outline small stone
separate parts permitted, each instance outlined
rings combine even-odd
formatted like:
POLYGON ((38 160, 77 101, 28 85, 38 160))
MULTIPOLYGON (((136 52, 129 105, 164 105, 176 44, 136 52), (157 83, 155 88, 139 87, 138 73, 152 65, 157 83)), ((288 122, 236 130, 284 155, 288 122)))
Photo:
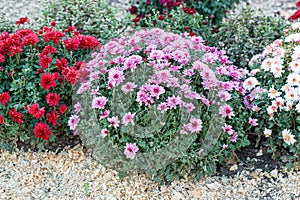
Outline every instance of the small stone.
POLYGON ((217 182, 215 182, 213 183, 207 184, 207 187, 212 190, 216 190, 220 188, 221 186, 221 184, 217 182))
POLYGON ((202 193, 203 194, 198 188, 198 190, 194 190, 189 192, 189 195, 190 197, 198 199, 198 198, 202 197, 202 193))
POLYGON ((232 166, 231 166, 229 170, 232 171, 236 171, 238 169, 238 165, 236 164, 232 166))
POLYGON ((278 170, 277 169, 273 169, 275 170, 271 171, 271 173, 270 173, 272 177, 277 178, 278 174, 278 170))
POLYGON ((255 155, 258 156, 262 156, 263 154, 262 150, 259 150, 257 154, 255 155))
POLYGON ((182 198, 182 194, 178 192, 175 191, 172 197, 172 200, 181 200, 182 198))

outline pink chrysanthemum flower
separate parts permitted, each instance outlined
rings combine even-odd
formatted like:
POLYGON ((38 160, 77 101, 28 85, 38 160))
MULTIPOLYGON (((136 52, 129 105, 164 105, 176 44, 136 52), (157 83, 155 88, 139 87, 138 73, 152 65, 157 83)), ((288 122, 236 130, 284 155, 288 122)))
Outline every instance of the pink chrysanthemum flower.
POLYGON ((105 106, 107 102, 107 98, 102 96, 100 97, 94 97, 92 101, 92 108, 96 108, 103 109, 105 106))
POLYGON ((136 113, 132 114, 130 112, 126 114, 125 114, 122 119, 122 123, 126 126, 129 124, 127 123, 131 123, 134 124, 134 119, 133 121, 135 114, 136 113))
POLYGON ((155 85, 151 86, 151 91, 150 89, 151 96, 156 97, 158 99, 161 94, 165 93, 165 91, 163 87, 158 85, 155 85))
POLYGON ((191 113, 195 108, 195 107, 192 103, 188 103, 183 106, 187 109, 188 114, 189 113, 191 113))
POLYGON ((124 79, 124 75, 123 71, 119 68, 113 68, 109 70, 108 79, 109 83, 113 84, 111 85, 114 86, 115 86, 121 83, 124 79))
POLYGON ((133 83, 131 82, 127 82, 126 84, 122 86, 122 91, 126 94, 133 91, 137 86, 133 83))
POLYGON ((93 72, 89 75, 90 81, 92 81, 97 80, 100 73, 101 72, 95 71, 93 72))
POLYGON ((109 130, 106 128, 102 130, 101 129, 101 134, 100 134, 102 138, 104 138, 109 134, 109 130))
POLYGON ((223 117, 227 117, 231 119, 234 115, 235 117, 233 110, 229 105, 225 104, 224 106, 221 106, 219 112, 222 116, 223 117))
POLYGON ((80 120, 79 116, 75 115, 72 115, 69 120, 68 123, 69 127, 70 125, 70 130, 75 130, 80 120))
POLYGON ((91 85, 91 82, 87 81, 88 82, 83 83, 80 87, 77 92, 77 94, 81 94, 90 89, 91 85))
POLYGON ((231 98, 231 94, 229 92, 225 91, 221 91, 219 92, 219 96, 222 102, 223 101, 229 101, 231 98))
POLYGON ((115 128, 119 127, 119 125, 120 121, 119 121, 118 117, 114 117, 116 116, 109 118, 107 118, 110 124, 109 127, 111 126, 115 128))
POLYGON ((248 122, 250 122, 248 123, 252 126, 257 126, 258 125, 257 120, 258 122, 258 119, 254 119, 250 117, 248 122))
POLYGON ((202 121, 200 119, 192 118, 191 117, 190 122, 188 125, 189 125, 189 129, 192 133, 196 132, 200 132, 202 129, 202 121))
POLYGON ((236 142, 237 141, 238 133, 234 131, 233 134, 230 135, 230 141, 232 142, 236 142))
POLYGON ((180 133, 181 134, 186 134, 184 135, 188 134, 189 131, 190 133, 190 124, 186 124, 184 125, 183 125, 181 130, 180 133))
POLYGON ((164 103, 159 104, 158 106, 158 110, 161 110, 161 114, 162 113, 168 110, 168 106, 167 103, 164 102, 164 103))
POLYGON ((224 132, 228 133, 232 133, 233 130, 231 125, 229 125, 225 124, 222 128, 223 128, 224 132))
POLYGON ((108 110, 104 111, 104 112, 100 114, 100 120, 108 117, 110 113, 110 110, 108 110))
POLYGON ((171 108, 177 108, 175 107, 179 104, 180 98, 181 97, 176 97, 173 95, 172 97, 168 97, 167 100, 167 105, 171 108))
POLYGON ((80 112, 81 108, 82 108, 80 102, 78 102, 74 105, 75 111, 76 113, 80 112))
POLYGON ((137 153, 139 149, 136 144, 137 143, 126 143, 125 150, 124 149, 124 154, 125 154, 127 158, 134 159, 136 154, 137 153))

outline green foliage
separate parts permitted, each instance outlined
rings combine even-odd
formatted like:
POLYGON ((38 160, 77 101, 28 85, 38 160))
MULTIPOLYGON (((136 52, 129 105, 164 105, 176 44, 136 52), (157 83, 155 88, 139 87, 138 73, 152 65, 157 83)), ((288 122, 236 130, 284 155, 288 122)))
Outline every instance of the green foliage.
POLYGON ((61 29, 65 29, 69 26, 76 26, 77 28, 82 34, 91 35, 99 39, 102 43, 121 34, 128 26, 129 22, 126 18, 124 20, 120 20, 115 17, 117 10, 110 7, 106 1, 102 0, 56 0, 52 1, 48 0, 46 4, 42 11, 43 15, 41 19, 37 19, 40 24, 48 24, 52 21, 58 22, 57 26, 61 29))

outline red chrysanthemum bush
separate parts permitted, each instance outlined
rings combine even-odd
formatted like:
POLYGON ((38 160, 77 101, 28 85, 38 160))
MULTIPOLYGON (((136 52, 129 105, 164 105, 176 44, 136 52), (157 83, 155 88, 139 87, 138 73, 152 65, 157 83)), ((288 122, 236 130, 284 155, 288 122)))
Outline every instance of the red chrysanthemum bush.
POLYGON ((88 56, 93 49, 97 48, 101 45, 98 40, 92 36, 88 36, 80 34, 75 27, 70 27, 65 30, 60 30, 56 28, 53 21, 50 26, 43 26, 36 32, 28 26, 29 18, 22 18, 17 21, 18 29, 12 33, 4 32, 0 33, 0 144, 2 148, 7 148, 12 147, 12 144, 17 141, 29 142, 42 148, 45 140, 54 141, 57 135, 62 134, 68 134, 66 127, 70 112, 72 86, 76 83, 80 67, 84 64, 83 60, 88 56))

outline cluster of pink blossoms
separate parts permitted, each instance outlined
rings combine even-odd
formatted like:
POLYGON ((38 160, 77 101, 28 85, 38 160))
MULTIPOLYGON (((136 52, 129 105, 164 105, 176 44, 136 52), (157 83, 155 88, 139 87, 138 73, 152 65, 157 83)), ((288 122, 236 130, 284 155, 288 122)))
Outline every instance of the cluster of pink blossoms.
MULTIPOLYGON (((206 107, 216 104, 220 105, 219 108, 219 114, 226 119, 232 119, 235 115, 233 109, 230 104, 233 92, 245 93, 241 81, 242 73, 237 67, 232 65, 224 51, 218 51, 217 48, 205 46, 202 37, 174 34, 155 28, 151 30, 143 30, 138 32, 129 38, 123 37, 113 40, 101 48, 99 52, 93 54, 94 59, 88 62, 86 70, 89 74, 87 79, 81 80, 81 84, 77 94, 88 94, 92 96, 92 101, 89 107, 91 107, 100 113, 99 120, 106 120, 109 126, 103 128, 100 134, 103 138, 109 135, 111 129, 116 128, 130 124, 135 125, 134 121, 137 113, 127 113, 120 115, 120 113, 113 113, 110 109, 109 104, 110 98, 105 91, 113 90, 117 88, 126 95, 131 95, 140 106, 154 107, 162 113, 179 108, 190 114, 200 108, 194 102, 206 107), (133 74, 143 65, 152 70, 152 74, 147 74, 144 84, 133 80, 127 81, 126 76, 129 72, 133 74), (217 93, 218 101, 208 94, 213 91, 217 93), (99 87, 105 89, 101 91, 99 87), (166 91, 176 91, 170 93, 166 91)), ((192 115, 187 123, 182 125, 180 134, 189 134, 201 132, 204 125, 201 118, 192 115)), ((84 102, 78 102, 75 106, 76 114, 71 117, 69 123, 72 130, 75 130, 80 120, 80 110, 78 107, 84 102)), ((136 144, 128 144, 124 152, 127 157, 133 159, 138 149, 136 144)), ((231 128, 230 131, 224 131, 229 137, 231 142, 236 142, 239 134, 231 128)), ((224 129, 228 125, 224 124, 224 129)), ((223 147, 228 147, 225 143, 223 147)), ((137 76, 143 76, 142 73, 137 76)))

